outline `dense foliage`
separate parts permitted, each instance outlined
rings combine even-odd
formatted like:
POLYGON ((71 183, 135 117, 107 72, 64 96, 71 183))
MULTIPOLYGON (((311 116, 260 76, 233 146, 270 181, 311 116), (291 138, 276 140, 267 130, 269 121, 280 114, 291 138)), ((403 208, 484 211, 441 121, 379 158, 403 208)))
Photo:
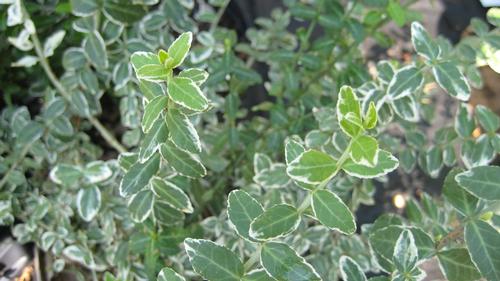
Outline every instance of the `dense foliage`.
POLYGON ((483 86, 478 68, 486 65, 500 73, 500 9, 490 9, 487 23, 475 18, 470 24, 473 33, 454 46, 444 38, 432 38, 419 22, 419 15, 409 10, 413 1, 378 0, 342 1, 338 0, 284 1, 285 9, 272 11, 270 18, 259 18, 244 35, 219 25, 230 0, 107 0, 39 1, 1 0, 1 34, 3 108, 0 118, 0 225, 11 226, 12 234, 22 243, 34 241, 50 260, 49 276, 68 269, 87 280, 247 280, 367 280, 366 274, 379 275, 368 280, 421 280, 426 274, 418 265, 436 256, 443 274, 451 281, 500 280, 500 167, 490 165, 500 151, 500 117, 484 106, 471 107, 467 104, 472 88, 483 86), (446 175, 440 197, 410 191, 404 215, 384 213, 371 224, 358 225, 355 213, 361 205, 373 205, 375 189, 387 187, 396 169, 401 175, 418 169, 434 179, 446 175), (411 27, 411 39, 415 52, 409 61, 383 60, 370 67, 359 47, 368 37, 384 48, 394 41, 380 30, 390 21, 411 27), (432 134, 424 130, 436 119, 435 96, 450 95, 454 122, 441 124, 432 134), (256 104, 248 105, 248 99, 261 84, 268 95, 256 104), (292 20, 302 22, 296 30, 289 28, 292 20), (256 64, 267 70, 261 74, 253 69, 256 64))

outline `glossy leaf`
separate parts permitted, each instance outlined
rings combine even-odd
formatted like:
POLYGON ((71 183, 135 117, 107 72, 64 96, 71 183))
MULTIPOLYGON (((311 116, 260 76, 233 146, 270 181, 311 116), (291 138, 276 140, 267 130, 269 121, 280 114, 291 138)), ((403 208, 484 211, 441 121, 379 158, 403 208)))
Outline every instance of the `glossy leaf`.
POLYGON ((258 240, 265 240, 280 237, 292 232, 297 228, 300 222, 300 217, 296 208, 286 204, 279 204, 268 209, 254 219, 250 225, 249 236, 258 240))
POLYGON ((203 94, 197 85, 191 80, 187 78, 179 77, 175 77, 168 81, 167 89, 169 97, 176 103, 188 109, 196 111, 204 111, 208 109, 209 105, 207 98, 203 94))
POLYGON ((476 167, 468 171, 456 175, 455 179, 460 186, 472 194, 482 199, 487 200, 500 200, 500 167, 496 166, 482 166, 476 167))
POLYGON ((321 183, 323 181, 329 178, 337 169, 337 164, 336 160, 329 155, 323 152, 316 150, 307 150, 289 164, 287 168, 287 172, 290 177, 295 180, 306 183, 313 184, 321 183))
POLYGON ((475 220, 467 223, 465 227, 465 233, 464 238, 472 260, 475 265, 483 277, 490 281, 496 280, 500 280, 500 234, 497 229, 496 229, 484 221, 475 220))
POLYGON ((173 108, 169 108, 166 115, 166 119, 167 125, 169 129, 169 137, 172 142, 179 148, 187 151, 193 153, 197 153, 201 152, 201 143, 198 134, 195 129, 193 125, 187 116, 177 109, 173 108))
POLYGON ((462 101, 467 101, 469 98, 471 90, 469 85, 464 75, 454 63, 450 62, 442 62, 433 66, 432 70, 437 83, 449 94, 454 97, 462 101))
POLYGON ((354 216, 346 205, 337 195, 330 191, 326 190, 318 190, 313 193, 312 200, 312 206, 315 217, 324 225, 331 229, 339 231, 345 234, 353 234, 356 230, 356 226, 354 216))
POLYGON ((261 215, 264 211, 262 207, 259 202, 250 195, 244 191, 240 190, 234 190, 228 195, 227 212, 229 221, 236 232, 242 237, 248 240, 253 241, 254 239, 249 236, 250 225, 254 219, 261 215))
POLYGON ((123 196, 127 196, 135 194, 145 187, 149 181, 159 168, 160 159, 159 155, 154 155, 145 162, 143 163, 138 162, 133 165, 128 171, 123 178, 120 184, 120 194, 123 196))
POLYGON ((205 168, 197 158, 192 154, 186 151, 182 150, 178 148, 171 142, 167 142, 160 146, 160 152, 163 158, 180 174, 184 176, 193 178, 197 178, 205 176, 206 172, 205 168))
POLYGON ((235 253, 224 247, 220 246, 209 240, 187 238, 184 242, 185 248, 191 264, 196 272, 209 281, 240 281, 244 274, 244 270, 243 265, 235 253))
POLYGON ((172 183, 167 180, 164 180, 158 177, 154 177, 151 181, 152 189, 156 196, 156 200, 162 201, 168 204, 172 207, 183 212, 188 213, 193 213, 193 208, 191 202, 188 196, 179 187, 172 183))

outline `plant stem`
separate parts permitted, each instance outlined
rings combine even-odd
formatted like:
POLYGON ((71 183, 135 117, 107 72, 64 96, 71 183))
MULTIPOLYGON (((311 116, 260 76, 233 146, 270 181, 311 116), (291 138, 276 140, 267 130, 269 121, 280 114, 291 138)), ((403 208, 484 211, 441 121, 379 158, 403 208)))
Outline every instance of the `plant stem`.
POLYGON ((223 5, 219 8, 218 12, 217 12, 215 20, 211 23, 209 30, 210 33, 214 33, 213 32, 218 25, 228 5, 231 0, 226 0, 223 5))
POLYGON ((458 226, 458 227, 451 231, 439 241, 436 247, 436 250, 441 250, 449 241, 454 240, 458 238, 463 234, 463 230, 464 230, 463 226, 458 226))
POLYGON ((260 257, 260 253, 262 248, 262 244, 259 244, 259 245, 255 251, 245 263, 244 266, 244 270, 247 271, 257 262, 259 261, 260 257))
MULTIPOLYGON (((71 96, 60 82, 52 70, 48 61, 44 55, 43 50, 35 28, 35 32, 31 36, 36 53, 39 59, 41 65, 50 81, 60 94, 69 102, 71 101, 71 96)), ((109 145, 119 152, 123 153, 127 151, 113 135, 108 129, 106 129, 98 119, 92 116, 89 116, 85 118, 94 126, 109 145)), ((27 11, 23 8, 25 16, 29 19, 29 15, 27 11)))
POLYGON ((347 148, 344 151, 337 162, 337 166, 334 172, 326 179, 319 184, 317 188, 316 188, 310 192, 308 192, 308 194, 304 200, 299 207, 298 210, 299 213, 303 213, 310 205, 311 204, 311 200, 312 195, 316 190, 320 190, 325 188, 329 181, 334 177, 335 177, 340 170, 342 166, 349 157, 349 154, 351 150, 352 145, 356 140, 359 136, 360 135, 353 137, 350 141, 347 148))
POLYGON ((4 175, 0 181, 0 191, 2 188, 7 182, 8 177, 10 173, 12 173, 22 161, 28 152, 31 147, 31 144, 27 144, 27 145, 23 147, 20 154, 16 159, 15 161, 9 169, 4 175))

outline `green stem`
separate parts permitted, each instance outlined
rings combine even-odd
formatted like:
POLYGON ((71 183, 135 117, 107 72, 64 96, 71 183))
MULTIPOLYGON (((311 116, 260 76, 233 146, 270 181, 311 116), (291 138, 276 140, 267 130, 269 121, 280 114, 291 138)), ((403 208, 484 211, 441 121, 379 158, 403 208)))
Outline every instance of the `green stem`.
POLYGON ((209 30, 210 33, 214 33, 213 32, 218 25, 228 5, 231 0, 226 0, 223 5, 219 8, 218 12, 217 12, 215 20, 211 23, 209 30))
POLYGON ((310 206, 311 202, 311 198, 313 194, 316 190, 320 190, 325 188, 329 181, 334 177, 335 177, 340 170, 343 164, 348 160, 352 145, 357 139, 360 136, 358 135, 352 138, 349 143, 347 147, 339 158, 337 162, 337 166, 334 172, 326 179, 319 184, 313 191, 309 192, 308 193, 308 194, 304 200, 299 207, 298 210, 299 213, 302 213, 310 206))
MULTIPOLYGON (((71 97, 70 93, 66 90, 54 73, 49 64, 46 58, 43 53, 43 49, 40 42, 35 30, 35 31, 31 36, 36 53, 39 59, 40 63, 46 74, 49 79, 58 92, 69 102, 71 101, 71 97)), ((98 119, 92 116, 85 117, 97 130, 109 145, 119 152, 123 153, 127 151, 113 135, 108 129, 106 129, 98 119)), ((25 9, 23 4, 24 13, 28 20, 30 18, 28 13, 25 9)))
POLYGON ((249 270, 255 263, 259 261, 260 257, 260 253, 263 245, 261 244, 260 243, 258 247, 255 251, 246 262, 245 261, 244 268, 245 272, 249 270))

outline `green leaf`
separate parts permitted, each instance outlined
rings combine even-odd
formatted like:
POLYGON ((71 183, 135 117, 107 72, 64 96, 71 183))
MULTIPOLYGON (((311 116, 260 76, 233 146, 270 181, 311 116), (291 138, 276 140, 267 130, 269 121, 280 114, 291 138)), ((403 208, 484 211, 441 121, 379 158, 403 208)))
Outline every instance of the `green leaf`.
POLYGON ((337 164, 336 160, 329 155, 323 152, 316 150, 307 150, 289 164, 287 168, 287 172, 290 177, 295 180, 311 184, 315 184, 320 183, 325 180, 331 177, 333 173, 337 170, 337 164))
POLYGON ((176 209, 171 207, 171 205, 161 201, 154 201, 153 214, 158 223, 162 225, 169 226, 177 225, 184 221, 185 217, 184 213, 176 209))
POLYGON ((455 208, 461 213, 465 216, 470 216, 474 214, 478 201, 478 199, 462 188, 459 185, 455 179, 456 175, 460 174, 463 170, 459 168, 453 168, 448 174, 445 179, 442 192, 447 201, 455 208))
POLYGON ((348 160, 342 165, 342 169, 348 174, 360 178, 373 178, 381 176, 389 173, 397 168, 399 164, 398 160, 394 156, 388 152, 383 150, 379 150, 378 156, 378 160, 376 166, 371 167, 364 165, 354 163, 352 160, 348 160))
POLYGON ((400 1, 393 0, 389 0, 389 2, 386 9, 388 14, 394 21, 398 26, 402 27, 406 22, 406 13, 405 11, 399 2, 400 1))
POLYGON ((411 37, 412 43, 417 53, 423 57, 428 60, 434 60, 438 58, 441 52, 439 45, 434 42, 428 33, 425 29, 421 24, 417 22, 413 22, 411 25, 411 37))
POLYGON ((204 278, 210 281, 240 281, 244 274, 244 270, 243 265, 237 255, 228 249, 222 246, 220 246, 209 240, 187 238, 184 241, 185 248, 191 264, 194 270, 204 278))
POLYGON ((243 277, 242 281, 274 281, 277 280, 273 278, 268 275, 265 270, 261 269, 257 269, 249 272, 243 277))
POLYGON ((268 242, 263 245, 260 256, 262 265, 265 269, 267 273, 277 280, 284 281, 301 281, 305 280, 310 281, 316 281, 321 280, 321 278, 312 266, 308 263, 291 248, 287 244, 272 242, 268 242))
POLYGON ((168 112, 167 110, 166 120, 169 131, 169 139, 179 148, 187 151, 193 153, 197 153, 201 152, 201 143, 197 132, 189 118, 176 108, 169 108, 168 112))
MULTIPOLYGON (((292 138, 287 138, 285 141, 285 160, 288 166, 293 160, 294 160, 298 158, 304 151, 305 153, 305 149, 304 147, 299 141, 292 138)), ((309 190, 314 188, 314 186, 313 185, 294 181, 299 187, 309 190)))
POLYGON ((148 159, 157 151, 160 144, 166 142, 168 139, 168 131, 166 123, 163 118, 158 118, 153 124, 151 129, 145 136, 140 146, 139 158, 141 162, 145 161, 148 159))
POLYGON ((300 217, 296 208, 287 204, 278 204, 266 210, 252 221, 249 232, 250 237, 259 240, 271 239, 284 236, 294 231, 298 226, 300 222, 300 217))
POLYGON ((179 77, 174 77, 168 82, 167 89, 169 97, 176 103, 188 109, 196 111, 204 111, 209 108, 209 104, 207 98, 203 94, 197 85, 191 80, 187 78, 179 77))
POLYGON ((346 281, 366 281, 367 279, 364 273, 358 264, 351 258, 347 256, 341 256, 339 263, 340 265, 340 272, 343 280, 346 281))
POLYGON ((85 182, 88 183, 92 184, 102 182, 106 180, 111 177, 113 172, 105 162, 101 161, 97 161, 89 162, 85 167, 83 170, 83 174, 85 178, 85 182))
POLYGON ((353 162, 359 164, 368 166, 373 167, 377 165, 379 149, 378 148, 378 143, 376 139, 370 136, 366 135, 362 135, 353 140, 350 153, 351 158, 353 162))
POLYGON ((442 151, 438 146, 431 146, 427 151, 425 155, 425 163, 426 169, 429 174, 432 178, 437 178, 443 166, 442 151))
POLYGON ((185 281, 185 278, 183 277, 173 270, 171 268, 165 267, 159 273, 157 277, 157 281, 185 281))
POLYGON ((500 234, 497 229, 496 229, 486 222, 478 220, 474 220, 467 223, 465 227, 465 241, 471 257, 472 261, 483 277, 490 281, 500 280, 500 234))
POLYGON ((227 207, 227 212, 229 221, 232 227, 236 232, 239 235, 245 239, 252 241, 255 240, 249 236, 250 225, 254 219, 261 215, 264 211, 262 207, 259 202, 250 195, 244 191, 240 190, 234 190, 229 193, 227 207))
POLYGON ((72 186, 76 184, 81 178, 83 174, 80 168, 75 166, 62 163, 55 166, 51 171, 49 175, 50 179, 57 184, 68 186, 72 186))
POLYGON ((159 155, 154 155, 145 162, 144 163, 138 162, 133 165, 124 176, 120 184, 120 193, 123 197, 135 194, 145 187, 148 183, 151 178, 159 169, 160 159, 159 155))
POLYGON ((392 78, 388 86, 387 94, 392 100, 396 100, 411 95, 419 90, 423 84, 424 80, 421 70, 413 65, 408 65, 398 70, 392 78))
POLYGON ((454 126, 455 130, 459 136, 466 139, 472 136, 472 132, 473 132, 475 128, 475 124, 474 120, 472 116, 471 108, 468 104, 464 103, 460 103, 457 110, 454 126))
POLYGON ((193 208, 191 202, 188 196, 184 192, 184 191, 174 184, 166 180, 164 180, 158 177, 154 177, 151 181, 153 193, 157 196, 157 200, 162 201, 168 204, 172 207, 183 212, 188 213, 193 213, 193 208))
POLYGON ((168 97, 166 96, 158 96, 154 98, 145 106, 143 118, 141 123, 142 127, 144 133, 148 133, 159 116, 160 118, 162 111, 167 108, 166 107, 168 103, 168 97))
POLYGON ((389 103, 392 105, 392 108, 397 115, 404 120, 411 122, 418 122, 420 118, 419 113, 419 106, 416 100, 415 101, 415 97, 410 95, 411 96, 407 96, 397 99, 398 100, 393 100, 389 103))
POLYGON ((82 219, 88 222, 92 220, 97 214, 101 205, 101 192, 97 186, 93 186, 89 187, 85 187, 79 190, 77 195, 76 200, 77 209, 78 213, 82 219))
POLYGON ((166 81, 169 76, 170 74, 171 76, 171 70, 170 70, 164 67, 166 66, 160 65, 152 64, 148 64, 143 66, 136 70, 136 74, 139 79, 142 79, 148 81, 155 82, 159 82, 166 81))
POLYGON ((280 163, 272 164, 270 168, 263 169, 259 173, 254 176, 253 180, 260 185, 265 188, 280 188, 285 186, 289 184, 290 180, 287 174, 286 169, 286 165, 280 163))
POLYGON ((482 105, 477 105, 475 108, 475 113, 482 127, 488 132, 495 133, 500 127, 500 117, 499 117, 493 112, 488 108, 482 105))
POLYGON ((414 238, 412 234, 409 230, 403 230, 399 236, 394 248, 394 251, 392 259, 394 264, 399 272, 404 274, 409 273, 414 269, 418 261, 418 253, 414 238))
POLYGON ((359 102, 351 87, 347 86, 343 86, 340 90, 338 99, 337 104, 337 114, 338 122, 340 123, 348 113, 353 113, 355 118, 361 119, 361 110, 359 102))
POLYGON ((168 58, 166 65, 170 68, 174 68, 182 64, 188 52, 191 45, 192 39, 192 32, 185 32, 180 35, 170 46, 168 49, 169 60, 168 58))
POLYGON ((82 47, 86 56, 93 65, 97 68, 104 69, 108 67, 108 60, 105 43, 98 31, 94 30, 93 32, 87 34, 85 39, 83 40, 82 47))
POLYGON ((199 68, 190 68, 184 70, 180 72, 178 76, 181 77, 188 78, 193 81, 196 85, 200 86, 206 81, 208 77, 208 73, 204 70, 199 68))
POLYGON ((43 127, 40 123, 33 121, 29 121, 26 125, 22 127, 22 128, 18 134, 16 139, 17 143, 24 145, 28 145, 31 144, 41 138, 43 134, 44 130, 44 125, 43 127))
POLYGON ((331 229, 339 231, 345 234, 353 234, 356 230, 356 226, 354 216, 342 200, 334 193, 328 190, 318 190, 313 192, 312 201, 312 207, 315 217, 324 225, 331 229))
POLYGON ((419 228, 413 227, 406 228, 401 226, 391 225, 386 227, 378 229, 370 234, 369 241, 376 255, 378 262, 385 271, 390 272, 394 270, 392 263, 392 259, 396 242, 402 232, 406 229, 410 230, 414 238, 416 246, 418 250, 418 257, 423 260, 435 254, 434 242, 429 235, 419 228))
POLYGON ((363 125, 365 129, 372 129, 376 127, 378 117, 377 114, 377 110, 374 102, 370 102, 369 104, 368 111, 367 111, 363 121, 363 125))
POLYGON ((490 8, 487 13, 487 18, 488 22, 497 27, 500 27, 500 8, 490 8))
POLYGON ((468 168, 487 165, 493 160, 496 155, 496 152, 490 141, 489 135, 484 134, 479 136, 479 138, 472 140, 465 140, 461 147, 461 151, 462 161, 465 165, 468 168))
POLYGON ((152 191, 148 189, 145 189, 133 195, 130 200, 128 204, 128 208, 130 212, 130 216, 134 221, 139 223, 145 221, 152 211, 153 211, 154 195, 152 191))
POLYGON ((99 8, 99 3, 95 0, 71 0, 70 2, 73 14, 80 17, 88 16, 92 14, 98 10, 99 8))
POLYGON ((139 5, 132 5, 131 1, 125 0, 104 0, 103 6, 103 10, 104 14, 109 20, 118 24, 124 25, 128 25, 136 22, 142 19, 146 12, 144 8, 139 5))
POLYGON ((343 132, 352 137, 354 137, 360 134, 363 130, 363 124, 361 118, 357 117, 355 113, 350 112, 346 114, 340 122, 340 128, 341 128, 343 132))
POLYGON ((481 278, 481 276, 476 268, 472 262, 468 251, 464 248, 456 248, 438 252, 437 255, 441 268, 447 280, 452 281, 472 281, 477 280, 481 278))
POLYGON ((153 53, 149 52, 145 52, 139 51, 140 52, 135 52, 131 55, 130 60, 133 67, 137 75, 137 71, 142 67, 146 65, 161 65, 161 64, 157 56, 153 53))
POLYGON ((475 167, 468 171, 456 175, 455 179, 459 185, 469 192, 478 197, 485 200, 500 200, 500 167, 496 166, 478 166, 480 167, 475 167))
POLYGON ((259 174, 262 170, 271 168, 272 164, 273 164, 271 159, 266 155, 262 153, 255 153, 254 155, 253 162, 254 172, 255 174, 259 174))
POLYGON ((471 90, 466 78, 457 66, 457 65, 451 62, 441 62, 433 66, 432 71, 437 83, 449 94, 454 97, 462 101, 466 101, 469 99, 471 90))
POLYGON ((160 152, 163 158, 180 174, 187 177, 194 178, 198 178, 202 177, 206 175, 206 169, 196 157, 192 154, 186 151, 177 148, 172 142, 163 143, 160 147, 160 152))

